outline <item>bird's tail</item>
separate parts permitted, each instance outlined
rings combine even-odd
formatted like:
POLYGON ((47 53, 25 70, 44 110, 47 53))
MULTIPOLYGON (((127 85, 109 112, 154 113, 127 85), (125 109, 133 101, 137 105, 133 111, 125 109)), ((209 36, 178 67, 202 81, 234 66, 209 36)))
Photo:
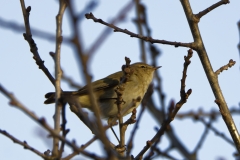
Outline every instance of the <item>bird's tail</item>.
POLYGON ((47 98, 44 102, 44 104, 50 104, 55 102, 55 92, 50 92, 46 94, 45 97, 46 98, 47 98))
MULTIPOLYGON (((45 95, 46 101, 45 99, 44 104, 48 104, 55 103, 55 92, 50 92, 46 94, 45 95)), ((63 98, 61 97, 66 97, 66 95, 70 95, 74 92, 63 92, 62 91, 60 100, 63 98)))

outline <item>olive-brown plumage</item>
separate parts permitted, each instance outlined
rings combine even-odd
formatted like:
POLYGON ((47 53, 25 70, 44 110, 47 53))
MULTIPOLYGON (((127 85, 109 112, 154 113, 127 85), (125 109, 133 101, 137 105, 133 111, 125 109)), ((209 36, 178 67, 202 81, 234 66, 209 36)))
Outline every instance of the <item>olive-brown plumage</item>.
MULTIPOLYGON (((128 80, 124 85, 124 89, 122 97, 124 102, 126 102, 122 104, 122 109, 126 108, 133 100, 140 96, 142 99, 152 81, 154 75, 154 71, 161 67, 154 67, 144 63, 138 62, 140 63, 135 63, 131 65, 131 69, 133 69, 133 73, 128 80)), ((120 78, 124 75, 122 71, 112 74, 102 79, 92 82, 92 86, 101 111, 101 116, 104 118, 111 118, 115 116, 118 112, 117 106, 115 102, 117 97, 115 90, 120 82, 120 78)), ((84 108, 92 109, 86 85, 77 91, 69 92, 61 92, 61 99, 65 102, 69 103, 69 105, 75 105, 75 103, 78 103, 84 108)), ((43 103, 48 104, 55 102, 55 92, 50 92, 44 96, 48 99, 43 103)), ((130 113, 134 109, 131 108, 125 112, 124 116, 130 113)), ((141 103, 137 102, 135 109, 141 103)))

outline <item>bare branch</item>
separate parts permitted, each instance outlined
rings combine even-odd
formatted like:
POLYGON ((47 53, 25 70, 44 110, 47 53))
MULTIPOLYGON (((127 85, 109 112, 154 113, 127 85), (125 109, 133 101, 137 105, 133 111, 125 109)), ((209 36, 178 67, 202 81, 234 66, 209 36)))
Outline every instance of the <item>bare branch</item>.
MULTIPOLYGON (((62 73, 60 65, 60 56, 62 40, 63 39, 62 34, 62 20, 64 12, 67 6, 67 2, 65 0, 61 0, 59 4, 59 9, 58 14, 56 17, 56 22, 57 26, 56 33, 56 47, 55 54, 56 52, 55 59, 55 75, 56 79, 55 84, 55 105, 54 124, 54 129, 57 134, 59 134, 61 130, 60 129, 60 123, 61 111, 64 104, 60 103, 59 100, 61 96, 61 81, 62 73)), ((59 154, 59 139, 55 137, 53 139, 53 147, 52 152, 53 156, 59 156, 58 157, 62 154, 59 154)))
MULTIPOLYGON (((144 18, 145 12, 145 7, 138 1, 140 0, 136 0, 135 3, 136 13, 137 17, 134 21, 136 24, 138 32, 141 35, 143 35, 143 28, 142 26, 145 21, 145 16, 144 18)), ((147 63, 146 58, 146 51, 145 47, 144 42, 143 40, 139 39, 140 50, 141 54, 141 58, 142 62, 147 63)))
MULTIPOLYGON (((140 112, 138 116, 138 118, 131 133, 130 137, 127 144, 127 157, 130 156, 133 146, 133 141, 136 134, 136 132, 139 126, 140 121, 142 117, 143 113, 145 110, 146 100, 148 100, 148 98, 152 95, 153 91, 154 90, 148 89, 143 99, 141 108, 140 112)), ((152 88, 152 86, 151 84, 149 88, 152 88)))
POLYGON ((75 141, 73 141, 71 142, 62 136, 56 133, 54 129, 48 124, 44 118, 40 118, 34 113, 29 110, 22 104, 16 99, 14 95, 10 93, 0 84, 0 92, 1 92, 10 99, 10 105, 14 106, 22 111, 28 116, 33 119, 33 120, 39 124, 44 128, 54 137, 56 137, 65 143, 72 148, 75 152, 80 153, 81 153, 86 156, 91 157, 95 159, 101 160, 105 158, 98 157, 97 155, 93 155, 93 154, 88 152, 83 149, 76 146, 75 141))
POLYGON ((205 129, 202 135, 201 136, 201 137, 198 142, 194 150, 193 149, 193 153, 197 154, 198 150, 199 151, 203 144, 206 139, 207 135, 209 131, 209 126, 211 126, 211 124, 213 121, 213 119, 209 119, 211 120, 207 123, 206 124, 205 129))
POLYGON ((87 19, 91 19, 95 22, 100 23, 114 29, 114 32, 120 32, 124 33, 128 35, 130 35, 130 37, 133 37, 138 38, 151 43, 156 43, 172 45, 176 47, 186 47, 190 48, 195 49, 195 44, 193 43, 188 43, 174 42, 163 40, 154 39, 150 37, 146 37, 138 34, 136 34, 127 30, 128 29, 122 29, 112 24, 110 24, 106 22, 101 19, 99 19, 95 18, 93 14, 91 13, 87 14, 85 14, 85 16, 87 19))
POLYGON ((221 89, 218 82, 218 78, 214 71, 212 67, 206 50, 203 43, 199 29, 198 25, 198 21, 194 21, 194 16, 190 5, 189 0, 180 0, 180 2, 181 2, 191 30, 193 36, 194 42, 194 43, 198 44, 196 50, 198 54, 203 67, 210 85, 211 87, 216 100, 218 101, 221 113, 225 115, 223 119, 230 133, 238 151, 240 154, 240 136, 232 117, 229 111, 228 106, 226 102, 221 89))
MULTIPOLYGON (((79 148, 79 150, 83 150, 87 148, 89 146, 96 140, 97 140, 97 137, 95 136, 86 143, 79 148)), ((60 159, 63 160, 69 160, 78 154, 78 152, 72 152, 74 153, 70 154, 64 158, 60 159)))
MULTIPOLYGON (((236 24, 238 25, 239 36, 240 38, 240 21, 236 24)), ((238 45, 239 55, 240 53, 240 43, 239 41, 238 45)))
POLYGON ((24 147, 24 149, 27 149, 33 152, 38 155, 44 159, 48 159, 48 156, 47 156, 39 151, 32 147, 28 144, 27 143, 26 141, 23 142, 19 140, 7 132, 8 131, 2 130, 0 128, 0 133, 11 139, 13 142, 18 144, 24 147))
POLYGON ((78 57, 81 63, 85 77, 84 76, 86 83, 87 81, 87 86, 89 97, 91 103, 92 109, 95 115, 96 119, 96 121, 95 121, 98 127, 99 133, 99 137, 98 137, 102 142, 105 148, 105 151, 107 155, 111 158, 114 158, 115 156, 112 151, 111 145, 110 145, 101 121, 100 112, 100 110, 93 92, 93 88, 91 82, 92 77, 89 75, 87 66, 89 58, 89 56, 85 55, 82 48, 82 43, 80 37, 79 38, 78 24, 76 20, 77 18, 75 15, 73 8, 73 3, 72 1, 68 1, 69 7, 69 11, 73 28, 73 32, 74 37, 73 37, 72 41, 76 48, 78 55, 78 57))
MULTIPOLYGON (((90 57, 92 57, 95 52, 103 43, 105 41, 111 30, 110 28, 106 28, 100 35, 94 42, 86 52, 89 56, 90 57)), ((119 12, 114 19, 109 22, 112 24, 116 24, 124 20, 127 14, 132 8, 134 5, 134 0, 132 0, 128 2, 119 12)), ((86 11, 85 13, 87 13, 86 11)))
MULTIPOLYGON (((221 113, 219 111, 215 110, 211 110, 210 112, 204 111, 200 108, 199 110, 194 112, 195 111, 191 111, 183 113, 178 113, 176 117, 177 118, 181 119, 186 118, 194 118, 192 119, 197 120, 201 117, 208 117, 212 119, 216 119, 221 113)), ((230 111, 231 115, 236 114, 240 114, 240 109, 238 108, 231 108, 230 111)))
POLYGON ((234 142, 230 139, 223 133, 219 132, 216 128, 211 125, 211 123, 207 123, 204 119, 205 118, 199 118, 200 121, 207 127, 212 130, 215 134, 216 135, 220 137, 233 146, 235 146, 234 142))
POLYGON ((222 70, 228 70, 228 68, 231 68, 234 64, 235 66, 236 61, 234 61, 231 59, 230 59, 228 64, 223 66, 216 71, 215 72, 216 75, 218 75, 222 72, 224 71, 222 70))
MULTIPOLYGON (((0 17, 0 24, 1 28, 2 28, 13 31, 17 33, 21 33, 25 31, 25 26, 16 22, 7 20, 3 19, 5 18, 0 17)), ((31 32, 34 36, 35 37, 42 39, 47 40, 51 42, 55 42, 56 38, 55 34, 52 34, 52 33, 37 29, 38 28, 31 27, 31 32)), ((68 44, 72 43, 71 42, 71 41, 70 37, 66 37, 68 36, 64 37, 63 42, 63 43, 68 44)))
POLYGON ((195 15, 199 20, 200 18, 208 13, 214 9, 215 9, 220 6, 224 4, 227 4, 231 2, 228 0, 222 0, 216 3, 204 10, 195 15))
MULTIPOLYGON (((186 93, 185 90, 185 86, 186 74, 188 66, 190 63, 190 58, 191 58, 193 53, 191 49, 188 52, 188 56, 185 56, 184 59, 185 60, 183 72, 181 81, 181 85, 180 94, 181 98, 179 102, 176 104, 174 108, 170 107, 169 110, 168 118, 164 121, 161 127, 152 139, 146 142, 146 145, 139 153, 135 158, 135 160, 141 159, 144 153, 155 143, 159 140, 166 130, 169 125, 173 120, 177 113, 184 103, 186 103, 188 98, 192 92, 192 91, 190 88, 186 93)), ((172 106, 171 104, 170 106, 172 106)))
POLYGON ((39 67, 39 69, 41 69, 52 83, 55 87, 55 80, 46 67, 45 68, 44 62, 39 55, 37 46, 32 37, 30 25, 29 21, 29 17, 31 9, 31 8, 29 5, 26 10, 25 5, 25 4, 24 0, 20 0, 21 5, 24 19, 25 25, 26 33, 23 34, 23 35, 25 39, 29 44, 30 48, 30 50, 33 54, 34 55, 33 58, 36 62, 36 63, 39 67))

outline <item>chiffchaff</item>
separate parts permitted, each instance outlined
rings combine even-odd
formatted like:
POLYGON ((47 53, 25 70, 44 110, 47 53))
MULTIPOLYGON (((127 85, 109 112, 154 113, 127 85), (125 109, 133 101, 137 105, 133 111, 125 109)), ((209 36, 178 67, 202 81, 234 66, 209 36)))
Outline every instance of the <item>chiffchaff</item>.
MULTIPOLYGON (((161 67, 154 67, 144 63, 138 62, 140 63, 135 63, 129 66, 133 71, 133 73, 124 85, 124 90, 122 96, 124 102, 122 105, 122 110, 127 107, 131 104, 132 100, 137 98, 140 96, 142 100, 149 86, 152 81, 154 75, 154 71, 161 67)), ((94 91, 94 93, 99 105, 102 118, 112 118, 117 115, 118 111, 116 102, 117 96, 115 91, 116 87, 120 84, 120 79, 125 74, 121 71, 112 74, 102 79, 92 82, 92 86, 94 91)), ((86 86, 85 86, 77 91, 69 92, 61 92, 61 100, 70 104, 68 105, 74 105, 76 102, 80 104, 81 107, 86 108, 92 110, 90 99, 88 95, 88 91, 86 86)), ((43 103, 48 104, 55 102, 55 92, 50 92, 44 96, 48 99, 43 103)), ((139 105, 141 101, 138 101, 135 106, 127 110, 123 115, 124 116, 130 113, 135 108, 139 105)))

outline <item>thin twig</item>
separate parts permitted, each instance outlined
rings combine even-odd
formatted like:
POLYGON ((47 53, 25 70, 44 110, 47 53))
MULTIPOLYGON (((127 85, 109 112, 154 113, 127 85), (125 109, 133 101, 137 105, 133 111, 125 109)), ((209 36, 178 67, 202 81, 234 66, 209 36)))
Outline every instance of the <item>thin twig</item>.
MULTIPOLYGON (((62 121, 61 127, 62 135, 65 139, 67 134, 68 134, 70 130, 68 129, 66 129, 66 122, 67 124, 66 115, 66 105, 64 104, 63 103, 61 115, 62 121)), ((63 151, 64 153, 65 142, 62 142, 60 146, 59 155, 58 157, 61 158, 62 156, 63 151)))
MULTIPOLYGON (((240 38, 240 21, 239 20, 237 24, 238 28, 239 34, 239 40, 240 38)), ((240 41, 238 44, 238 49, 240 55, 240 41)))
POLYGON ((91 13, 87 14, 85 14, 85 16, 87 19, 91 19, 95 22, 97 22, 107 26, 114 29, 114 32, 120 32, 124 33, 128 35, 130 35, 130 37, 135 37, 151 43, 156 43, 172 45, 176 47, 186 47, 190 48, 195 49, 196 47, 194 43, 188 43, 174 42, 163 40, 154 39, 150 37, 146 37, 138 34, 132 33, 134 32, 129 31, 126 29, 122 29, 112 24, 110 24, 106 22, 101 19, 99 19, 95 18, 93 14, 91 13))
MULTIPOLYGON (((145 19, 144 15, 143 17, 145 10, 145 9, 143 5, 138 1, 140 0, 135 0, 135 5, 137 18, 133 21, 136 23, 138 34, 143 35, 143 30, 142 26, 145 21, 144 17, 145 19)), ((144 40, 140 39, 139 38, 140 50, 141 54, 141 58, 142 62, 147 63, 146 58, 146 52, 144 40)))
POLYGON ((79 35, 79 29, 78 24, 76 20, 77 18, 75 15, 73 8, 73 3, 72 1, 68 1, 69 7, 69 11, 73 28, 74 36, 72 40, 72 41, 76 48, 77 54, 78 52, 78 57, 81 63, 80 63, 83 70, 85 81, 87 82, 87 86, 89 98, 91 103, 92 109, 95 115, 96 119, 96 121, 95 121, 98 127, 99 133, 98 137, 102 142, 105 148, 105 151, 109 158, 115 159, 115 155, 113 154, 111 146, 107 137, 104 129, 103 126, 100 115, 100 110, 93 92, 93 88, 91 82, 91 76, 89 75, 87 66, 89 62, 89 60, 88 62, 89 56, 85 55, 83 52, 82 44, 81 39, 79 35))
POLYGON ((219 136, 225 140, 227 142, 233 146, 235 146, 234 142, 230 139, 228 138, 227 137, 224 133, 219 132, 217 129, 210 124, 207 123, 204 119, 205 118, 199 118, 199 120, 206 126, 210 128, 208 129, 211 129, 215 134, 215 135, 219 136))
POLYGON ((125 152, 125 132, 127 128, 127 126, 123 124, 123 115, 121 113, 122 109, 122 105, 124 102, 123 96, 125 88, 125 84, 129 81, 129 79, 133 73, 133 71, 130 66, 130 64, 131 60, 129 58, 125 57, 126 65, 123 65, 122 69, 123 73, 123 75, 119 84, 115 91, 117 96, 116 102, 118 110, 118 118, 119 124, 120 138, 120 142, 116 149, 121 156, 124 156, 125 152))
MULTIPOLYGON (((103 31, 90 47, 86 52, 89 56, 90 57, 92 57, 95 52, 103 43, 107 38, 107 37, 109 34, 111 30, 110 28, 105 28, 103 31)), ((117 24, 121 22, 122 21, 124 21, 127 14, 132 8, 134 5, 134 1, 136 0, 130 0, 119 12, 115 17, 114 19, 109 22, 112 24, 117 24)), ((87 13, 86 11, 85 13, 87 13)))
POLYGON ((163 156, 167 158, 167 159, 176 160, 178 159, 170 155, 163 151, 162 151, 159 149, 155 147, 154 146, 153 151, 154 151, 158 154, 157 155, 151 158, 154 159, 155 159, 159 156, 163 156))
POLYGON ((135 158, 135 160, 137 160, 141 159, 143 155, 154 143, 158 141, 166 130, 169 125, 174 119, 174 118, 184 103, 186 103, 188 98, 192 92, 192 91, 190 88, 186 93, 185 90, 185 83, 187 75, 186 74, 188 66, 190 63, 191 62, 190 59, 191 58, 193 53, 191 49, 189 49, 188 52, 188 56, 185 56, 184 59, 185 60, 184 65, 182 77, 181 82, 180 97, 181 97, 180 101, 176 104, 174 108, 172 108, 172 105, 170 105, 168 117, 163 123, 161 127, 152 139, 146 142, 146 145, 139 153, 135 158))
POLYGON ((231 59, 230 59, 228 64, 223 66, 216 71, 215 72, 216 75, 218 75, 222 72, 224 71, 222 70, 228 70, 228 68, 231 68, 234 64, 235 66, 236 61, 234 61, 231 59))
MULTIPOLYGON (((97 137, 95 136, 86 143, 79 148, 80 150, 84 150, 85 149, 89 146, 96 140, 97 140, 97 137)), ((74 153, 70 154, 64 158, 60 159, 63 160, 70 160, 71 159, 79 153, 77 152, 72 152, 74 153)))
MULTIPOLYGON (((191 111, 183 113, 178 113, 176 117, 177 118, 181 119, 186 118, 194 118, 192 119, 197 120, 201 117, 208 117, 212 119, 216 119, 217 117, 221 115, 221 113, 217 110, 212 110, 209 112, 207 112, 201 109, 198 109, 200 110, 193 112, 195 111, 191 111)), ((238 114, 239 116, 240 112, 240 109, 238 108, 231 108, 230 111, 231 115, 236 114, 238 114)))
MULTIPOLYGON (((65 81, 72 87, 78 89, 80 89, 82 86, 75 82, 73 79, 66 75, 62 68, 61 67, 62 75, 61 80, 64 81, 65 81)), ((54 61, 55 63, 55 53, 53 52, 49 52, 49 54, 52 58, 54 61)))
POLYGON ((36 63, 39 67, 39 69, 41 69, 52 83, 55 87, 55 80, 46 67, 45 68, 44 62, 39 55, 37 46, 32 37, 32 35, 29 21, 29 17, 31 9, 31 8, 29 5, 26 10, 25 5, 25 4, 24 0, 20 0, 21 5, 24 19, 25 25, 26 34, 25 32, 23 35, 25 39, 29 44, 30 48, 30 50, 33 54, 33 58, 36 62, 36 63))
POLYGON ((48 159, 48 156, 45 155, 39 151, 32 147, 28 144, 26 143, 28 142, 24 141, 23 142, 19 140, 7 132, 8 131, 2 130, 0 128, 0 133, 11 139, 13 142, 18 144, 24 147, 24 149, 27 149, 33 152, 38 155, 44 159, 48 159))
MULTIPOLYGON (((136 134, 136 132, 139 126, 140 121, 142 117, 143 113, 145 110, 146 100, 152 95, 153 91, 152 89, 151 91, 148 89, 143 99, 140 112, 138 116, 138 118, 136 122, 132 131, 131 130, 131 134, 127 144, 127 157, 129 157, 131 153, 133 146, 133 141, 136 134)), ((148 88, 152 88, 152 85, 148 88)))
POLYGON ((95 159, 100 159, 98 160, 105 159, 97 156, 98 155, 93 155, 93 154, 86 151, 76 146, 75 141, 73 141, 71 142, 62 136, 56 133, 54 129, 48 124, 44 118, 39 118, 36 114, 29 110, 15 98, 15 96, 9 92, 0 84, 0 92, 1 92, 7 97, 10 99, 10 105, 13 106, 14 106, 22 111, 28 116, 33 119, 33 120, 39 124, 49 132, 53 137, 57 137, 59 139, 64 142, 76 152, 79 153, 81 153, 86 156, 91 157, 95 159))
MULTIPOLYGON (((153 145, 148 153, 148 155, 143 159, 148 159, 153 158, 154 153, 154 149, 156 149, 158 144, 159 143, 161 139, 160 138, 162 137, 159 137, 159 138, 153 145)), ((169 107, 168 107, 170 111, 173 107, 174 109, 175 103, 172 99, 169 103, 169 107)), ((168 149, 172 149, 173 147, 173 145, 170 145, 172 146, 168 149)), ((166 129, 167 132, 168 130, 170 127, 170 126, 166 129)), ((166 152, 168 151, 167 149, 166 152)))
POLYGON ((210 119, 210 121, 206 124, 205 129, 202 135, 201 136, 201 137, 198 142, 194 150, 193 149, 193 153, 197 154, 197 153, 200 149, 202 146, 204 142, 204 140, 206 140, 207 135, 209 131, 209 126, 211 126, 211 124, 213 120, 214 119, 210 119))
POLYGON ((222 0, 216 3, 204 10, 195 15, 199 20, 200 18, 208 13, 214 9, 224 4, 227 4, 231 2, 228 0, 222 0))
MULTIPOLYGON (((13 31, 14 32, 19 34, 20 33, 24 32, 25 30, 25 26, 22 24, 18 23, 14 21, 6 20, 2 17, 0 17, 0 24, 1 28, 2 28, 13 31)), ((35 37, 52 42, 55 42, 56 38, 56 35, 49 32, 37 29, 38 28, 31 27, 31 32, 34 36, 35 37)), ((71 41, 70 37, 66 36, 67 37, 64 37, 63 43, 68 44, 72 43, 71 42, 71 41)))

